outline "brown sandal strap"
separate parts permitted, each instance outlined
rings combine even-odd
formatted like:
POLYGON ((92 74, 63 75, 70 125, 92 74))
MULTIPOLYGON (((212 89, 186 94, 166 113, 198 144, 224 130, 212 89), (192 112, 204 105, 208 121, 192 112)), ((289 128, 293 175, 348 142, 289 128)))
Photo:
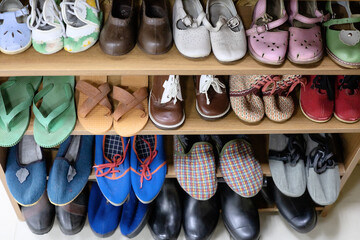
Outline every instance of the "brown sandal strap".
POLYGON ((79 116, 85 118, 98 104, 108 109, 108 114, 110 114, 112 109, 112 106, 109 100, 107 95, 109 94, 111 90, 109 85, 108 83, 104 83, 102 84, 97 88, 85 81, 82 80, 77 82, 76 89, 83 93, 84 94, 88 97, 83 103, 78 110, 78 112, 79 116))
POLYGON ((113 91, 113 98, 120 102, 119 103, 113 114, 114 119, 117 121, 126 113, 130 111, 131 109, 136 108, 142 110, 145 115, 145 110, 143 104, 142 106, 142 101, 146 99, 148 95, 148 92, 146 87, 142 87, 137 90, 132 94, 122 88, 114 86, 113 91))

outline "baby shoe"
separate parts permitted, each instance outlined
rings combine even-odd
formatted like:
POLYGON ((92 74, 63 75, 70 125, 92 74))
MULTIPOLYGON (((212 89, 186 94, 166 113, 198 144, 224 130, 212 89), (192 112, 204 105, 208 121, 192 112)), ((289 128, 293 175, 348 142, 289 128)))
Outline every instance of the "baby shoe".
POLYGON ((167 170, 167 167, 165 153, 163 140, 163 136, 159 135, 138 135, 131 138, 132 148, 130 155, 131 173, 131 185, 137 198, 143 203, 147 204, 153 201, 159 193, 164 183, 167 170))
POLYGON ((328 54, 332 60, 343 67, 352 68, 360 68, 360 2, 354 1, 328 1, 326 4, 326 9, 333 17, 322 25, 326 28, 326 46, 328 54))
POLYGON ((214 54, 218 61, 226 63, 235 61, 243 58, 246 53, 246 41, 245 30, 242 21, 238 14, 234 4, 232 0, 208 0, 207 2, 206 13, 207 17, 204 21, 204 25, 210 32, 210 37, 212 49, 214 54))
POLYGON ((61 7, 62 18, 63 18, 66 25, 66 37, 64 41, 64 49, 69 52, 74 53, 84 51, 88 49, 96 43, 99 37, 100 29, 101 21, 102 23, 103 14, 100 8, 98 0, 63 0, 60 5, 61 7))
POLYGON ((257 75, 232 75, 230 78, 230 98, 231 106, 233 110, 240 120, 249 123, 256 123, 262 120, 265 114, 263 101, 259 95, 261 88, 269 82, 269 77, 257 75))
POLYGON ((208 31, 203 24, 203 20, 206 16, 202 6, 199 0, 176 0, 174 4, 173 11, 173 29, 174 41, 177 48, 181 54, 187 57, 194 58, 198 58, 205 57, 209 55, 211 51, 210 36, 208 31))
POLYGON ((335 94, 335 105, 334 116, 340 121, 347 123, 354 123, 360 120, 360 76, 353 76, 349 75, 345 76, 341 75, 336 77, 335 94))
POLYGON ((227 76, 203 75, 199 76, 194 76, 194 80, 196 96, 196 109, 199 115, 206 120, 215 120, 220 118, 226 115, 230 109, 229 97, 227 92, 228 86, 229 81, 227 76))
POLYGON ((288 44, 288 32, 281 30, 281 26, 287 21, 288 17, 285 8, 283 0, 259 0, 254 8, 253 17, 253 21, 250 29, 246 30, 246 34, 248 37, 248 44, 250 53, 254 59, 265 64, 280 65, 284 62, 288 44))
POLYGON ((330 120, 333 114, 334 110, 334 83, 333 79, 329 76, 318 75, 316 76, 309 76, 307 82, 304 87, 300 88, 300 107, 304 115, 309 119, 315 122, 326 122, 330 120))
POLYGON ((292 25, 289 29, 290 38, 289 41, 289 49, 287 57, 291 62, 299 64, 309 64, 317 62, 322 59, 323 55, 323 44, 320 26, 317 24, 328 20, 330 16, 329 14, 325 15, 319 11, 316 0, 307 1, 301 2, 301 4, 298 3, 298 0, 289 0, 289 20, 292 25))
POLYGON ((63 48, 64 44, 65 28, 62 18, 59 6, 55 2, 55 0, 31 0, 29 1, 31 8, 31 14, 29 15, 27 20, 28 26, 32 31, 32 44, 35 50, 40 53, 45 54, 52 54, 59 51, 63 48))
POLYGON ((1 36, 0 41, 0 51, 6 54, 15 54, 23 52, 31 46, 31 32, 29 28, 26 23, 26 19, 29 13, 27 5, 24 7, 22 3, 18 0, 3 0, 0 5, 0 18, 2 21, 0 27, 0 32, 1 36))
POLYGON ((266 87, 262 89, 263 95, 263 99, 265 107, 265 113, 268 118, 273 121, 278 122, 282 122, 288 120, 292 115, 294 111, 294 103, 292 97, 288 95, 295 89, 296 85, 300 84, 304 81, 301 76, 295 75, 286 75, 282 76, 270 76, 273 82, 268 87, 273 89, 269 91, 266 87))

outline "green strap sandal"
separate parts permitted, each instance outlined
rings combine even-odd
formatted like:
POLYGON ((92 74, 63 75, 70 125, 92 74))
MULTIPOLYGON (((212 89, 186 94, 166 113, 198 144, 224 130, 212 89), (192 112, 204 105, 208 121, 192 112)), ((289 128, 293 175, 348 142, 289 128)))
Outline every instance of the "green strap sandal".
POLYGON ((332 19, 326 21, 323 25, 326 29, 326 46, 328 54, 332 59, 335 62, 341 66, 348 68, 360 68, 360 12, 352 13, 352 11, 358 11, 360 8, 360 2, 338 1, 328 1, 326 5, 326 10, 332 15, 332 19))
POLYGON ((33 77, 10 77, 8 81, 0 85, 0 147, 10 147, 16 145, 21 139, 28 127, 30 118, 30 109, 34 94, 34 92, 38 89, 41 82, 42 77, 33 77))
POLYGON ((43 78, 43 89, 34 97, 33 104, 33 112, 35 116, 34 127, 34 138, 38 145, 47 148, 55 147, 65 141, 74 129, 76 122, 76 114, 74 96, 74 85, 75 83, 74 76, 49 76, 43 78), (41 105, 37 108, 36 104, 42 99, 41 105))

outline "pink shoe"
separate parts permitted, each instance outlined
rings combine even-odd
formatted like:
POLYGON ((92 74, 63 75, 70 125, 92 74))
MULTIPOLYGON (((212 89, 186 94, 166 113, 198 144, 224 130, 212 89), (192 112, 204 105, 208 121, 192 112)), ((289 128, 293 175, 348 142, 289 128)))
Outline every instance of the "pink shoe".
POLYGON ((316 24, 328 20, 330 15, 328 14, 324 16, 323 13, 318 10, 316 0, 305 1, 298 5, 298 0, 290 0, 289 5, 289 20, 292 26, 289 29, 290 35, 289 46, 288 59, 292 62, 298 64, 308 64, 317 62, 322 59, 324 50, 320 26, 316 24))
POLYGON ((263 63, 275 65, 279 65, 284 62, 288 44, 288 31, 283 31, 278 28, 288 20, 288 17, 284 5, 284 0, 259 0, 254 8, 253 17, 253 22, 250 29, 246 31, 248 38, 248 44, 250 53, 253 57, 256 60, 263 63))

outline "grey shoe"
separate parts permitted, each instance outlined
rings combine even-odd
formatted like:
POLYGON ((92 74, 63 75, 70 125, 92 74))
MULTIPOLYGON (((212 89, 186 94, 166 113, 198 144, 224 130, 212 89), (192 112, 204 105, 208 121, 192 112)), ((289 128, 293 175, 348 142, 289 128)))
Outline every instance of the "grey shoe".
POLYGON ((338 197, 340 190, 340 176, 337 157, 335 153, 335 142, 333 136, 330 134, 310 134, 305 136, 307 143, 307 147, 306 151, 307 161, 306 165, 307 171, 307 189, 313 201, 320 205, 329 205, 335 202, 338 197))
POLYGON ((305 151, 304 140, 302 136, 293 134, 286 135, 282 134, 273 134, 269 136, 269 164, 272 177, 277 188, 285 195, 292 197, 299 197, 303 195, 306 189, 305 157, 304 153, 305 151))

